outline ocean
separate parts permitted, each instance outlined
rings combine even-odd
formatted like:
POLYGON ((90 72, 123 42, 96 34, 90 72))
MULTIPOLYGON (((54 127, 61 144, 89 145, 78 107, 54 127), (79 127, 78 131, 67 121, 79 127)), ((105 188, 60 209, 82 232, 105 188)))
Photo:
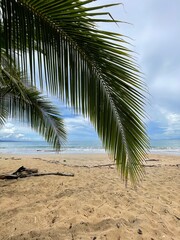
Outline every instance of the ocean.
MULTIPOLYGON (((40 154, 53 153, 57 153, 49 144, 44 141, 4 141, 6 142, 0 141, 0 154, 4 153, 13 154, 40 154)), ((105 151, 99 141, 92 142, 86 141, 82 141, 82 142, 78 140, 79 141, 70 141, 65 144, 61 149, 60 152, 63 153, 79 153, 77 154, 84 153, 105 153, 105 151)))
MULTIPOLYGON (((14 142, 8 141, 0 141, 0 154, 37 154, 56 153, 51 146, 49 146, 46 142, 42 141, 19 141, 14 142)), ((87 154, 94 153, 105 153, 105 151, 102 146, 100 142, 101 141, 84 141, 86 140, 81 141, 77 141, 73 140, 75 141, 69 141, 61 150, 62 153, 84 154, 87 153, 87 154)), ((163 154, 180 155, 180 139, 166 139, 164 140, 151 140, 151 146, 150 153, 163 154)))

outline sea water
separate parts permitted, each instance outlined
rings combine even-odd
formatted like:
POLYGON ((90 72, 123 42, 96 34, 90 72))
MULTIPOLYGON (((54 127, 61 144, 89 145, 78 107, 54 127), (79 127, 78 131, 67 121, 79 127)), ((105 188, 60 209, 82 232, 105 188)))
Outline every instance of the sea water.
POLYGON ((151 144, 150 152, 153 153, 162 154, 179 155, 180 155, 180 139, 163 139, 159 140, 151 140, 150 144, 151 144))
MULTIPOLYGON (((55 153, 59 153, 53 149, 49 144, 44 141, 0 141, 0 154, 4 154, 8 153, 9 154, 38 154, 55 153)), ((92 141, 81 141, 77 140, 79 141, 70 141, 63 145, 61 148, 60 152, 63 153, 76 153, 81 154, 88 153, 105 153, 105 151, 102 146, 99 140, 94 142, 92 141)))
MULTIPOLYGON (((42 141, 0 141, 0 154, 36 154, 57 153, 57 152, 53 150, 52 146, 48 145, 46 142, 42 141)), ((94 140, 96 141, 81 140, 83 141, 77 140, 78 141, 73 140, 75 141, 70 141, 68 142, 62 147, 60 152, 62 153, 85 154, 85 153, 89 154, 94 153, 105 153, 105 151, 100 141, 94 140)), ((163 154, 180 155, 180 139, 166 139, 164 140, 151 140, 151 144, 150 153, 163 154)))

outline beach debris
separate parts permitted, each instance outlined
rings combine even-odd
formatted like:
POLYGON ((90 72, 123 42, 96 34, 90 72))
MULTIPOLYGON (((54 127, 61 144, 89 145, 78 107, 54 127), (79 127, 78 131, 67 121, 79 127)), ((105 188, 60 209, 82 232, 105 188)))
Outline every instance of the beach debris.
POLYGON ((52 220, 53 225, 57 220, 59 218, 58 215, 56 216, 54 216, 52 220))
POLYGON ((152 161, 156 162, 157 161, 161 161, 158 159, 147 159, 144 161, 152 161))
POLYGON ((117 228, 120 228, 120 224, 118 223, 116 224, 117 228))
POLYGON ((142 230, 140 229, 139 228, 137 232, 139 232, 137 233, 141 235, 142 234, 142 230))
POLYGON ((67 176, 72 177, 75 175, 72 173, 54 172, 44 173, 38 173, 38 169, 34 168, 34 169, 23 167, 25 166, 21 166, 21 167, 16 170, 16 171, 11 174, 4 174, 0 175, 0 179, 14 179, 30 177, 35 176, 43 176, 50 175, 67 176))
POLYGON ((74 235, 72 232, 72 240, 75 240, 74 235))
POLYGON ((23 173, 31 174, 34 173, 38 173, 38 169, 34 169, 26 168, 23 166, 22 166, 14 172, 11 174, 16 175, 21 175, 23 173))
POLYGON ((179 219, 180 221, 180 217, 179 217, 175 215, 174 215, 178 221, 179 219))
POLYGON ((153 165, 141 165, 144 167, 161 167, 163 165, 155 165, 151 164, 153 165))
POLYGON ((1 158, 0 156, 0 159, 9 160, 23 160, 20 158, 11 157, 9 158, 1 158))
POLYGON ((96 168, 107 167, 111 168, 116 166, 114 163, 110 164, 106 164, 92 165, 75 165, 65 164, 60 162, 58 163, 64 166, 71 167, 86 168, 96 168))

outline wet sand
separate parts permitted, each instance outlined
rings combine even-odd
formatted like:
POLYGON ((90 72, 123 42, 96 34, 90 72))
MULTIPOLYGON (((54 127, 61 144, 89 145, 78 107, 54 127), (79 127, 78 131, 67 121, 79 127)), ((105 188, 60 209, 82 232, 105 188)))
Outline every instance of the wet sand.
POLYGON ((135 189, 130 185, 126 188, 119 175, 115 167, 106 154, 94 154, 88 155, 84 154, 74 155, 47 154, 47 155, 16 156, 10 155, 0 155, 0 174, 9 173, 13 172, 22 165, 28 168, 38 168, 39 172, 61 172, 74 173, 75 177, 50 176, 32 177, 15 180, 0 180, 0 239, 3 240, 41 239, 46 240, 80 240, 136 240, 178 240, 180 235, 180 156, 172 156, 150 155, 145 168, 146 174, 143 180, 135 189))

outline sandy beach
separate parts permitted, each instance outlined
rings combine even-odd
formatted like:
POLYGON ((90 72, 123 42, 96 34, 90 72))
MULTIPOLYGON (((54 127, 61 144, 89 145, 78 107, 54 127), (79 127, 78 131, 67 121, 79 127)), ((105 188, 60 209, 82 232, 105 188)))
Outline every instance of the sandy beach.
POLYGON ((18 168, 22 166, 29 168, 38 168, 39 172, 59 172, 74 173, 75 177, 53 176, 45 176, 24 178, 16 180, 0 180, 0 240, 22 240, 26 239, 43 240, 111 240, 178 240, 180 235, 180 156, 172 156, 150 155, 146 162, 145 170, 146 174, 142 182, 134 189, 130 184, 126 188, 119 175, 115 167, 106 154, 74 155, 46 154, 48 155, 33 155, 29 156, 5 155, 0 155, 0 174, 12 173, 18 168))

